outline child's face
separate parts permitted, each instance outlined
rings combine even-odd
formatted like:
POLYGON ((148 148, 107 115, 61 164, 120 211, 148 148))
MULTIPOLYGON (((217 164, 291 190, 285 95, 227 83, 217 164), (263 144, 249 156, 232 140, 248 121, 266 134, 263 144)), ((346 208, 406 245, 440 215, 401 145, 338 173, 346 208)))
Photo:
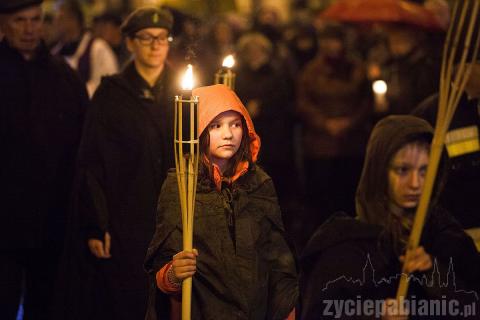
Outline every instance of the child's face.
POLYGON ((418 205, 423 188, 429 157, 428 151, 425 146, 413 143, 406 145, 398 151, 393 158, 389 172, 389 193, 391 201, 399 207, 405 209, 414 208, 418 205))
POLYGON ((234 111, 227 111, 220 114, 209 124, 208 128, 210 144, 209 147, 209 152, 213 163, 219 166, 222 171, 223 172, 228 162, 235 154, 238 150, 241 144, 243 131, 242 124, 242 116, 238 113, 234 111))

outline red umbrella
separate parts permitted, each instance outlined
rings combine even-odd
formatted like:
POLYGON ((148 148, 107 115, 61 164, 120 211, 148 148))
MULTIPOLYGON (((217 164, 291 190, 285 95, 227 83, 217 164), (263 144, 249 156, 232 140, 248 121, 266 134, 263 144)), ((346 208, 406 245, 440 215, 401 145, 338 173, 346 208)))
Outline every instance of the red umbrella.
POLYGON ((323 11, 320 15, 320 18, 344 22, 348 22, 371 23, 375 22, 394 23, 403 23, 418 26, 427 29, 433 29, 440 30, 442 27, 437 20, 432 12, 420 5, 402 0, 337 0, 323 11))

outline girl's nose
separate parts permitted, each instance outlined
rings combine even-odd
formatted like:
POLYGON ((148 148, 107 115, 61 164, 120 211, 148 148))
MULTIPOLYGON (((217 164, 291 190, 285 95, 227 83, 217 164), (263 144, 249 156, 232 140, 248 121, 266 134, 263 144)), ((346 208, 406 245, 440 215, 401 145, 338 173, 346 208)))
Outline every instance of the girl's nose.
POLYGON ((233 135, 232 132, 231 128, 228 126, 226 126, 223 131, 223 138, 226 139, 231 139, 233 135))
POLYGON ((412 171, 412 172, 410 175, 409 183, 411 187, 416 189, 421 187, 421 181, 422 177, 420 176, 419 172, 415 171, 412 171))

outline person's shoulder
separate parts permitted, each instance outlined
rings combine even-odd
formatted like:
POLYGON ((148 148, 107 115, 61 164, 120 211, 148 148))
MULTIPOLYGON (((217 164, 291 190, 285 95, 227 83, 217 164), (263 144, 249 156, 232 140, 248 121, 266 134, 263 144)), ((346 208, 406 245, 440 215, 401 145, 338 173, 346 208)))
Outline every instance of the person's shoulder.
POLYGON ((62 88, 69 88, 69 90, 73 90, 82 96, 85 96, 85 99, 88 100, 88 96, 85 85, 81 80, 77 72, 68 65, 64 58, 47 53, 44 58, 47 62, 44 66, 49 74, 45 76, 47 76, 50 82, 51 81, 58 84, 62 88))
POLYGON ((439 93, 434 94, 429 96, 419 103, 414 109, 410 114, 420 118, 421 118, 429 122, 433 127, 435 124, 438 107, 439 93))
POLYGON ((107 99, 111 99, 115 101, 121 101, 125 102, 124 97, 131 94, 131 90, 130 85, 125 77, 121 72, 117 74, 109 75, 101 77, 101 81, 92 98, 92 101, 95 101, 96 99, 100 99, 105 96, 107 99))
POLYGON ((302 254, 302 259, 306 259, 310 256, 315 255, 322 251, 326 250, 331 247, 335 247, 341 244, 355 245, 358 241, 367 240, 376 241, 380 232, 380 227, 365 223, 355 218, 350 216, 343 212, 337 212, 316 229, 315 231, 308 241, 306 246, 302 254))
POLYGON ((45 59, 50 63, 46 64, 47 71, 56 73, 61 76, 57 79, 64 82, 66 77, 67 78, 72 80, 76 82, 81 82, 81 81, 76 71, 71 68, 68 64, 63 57, 54 55, 47 53, 45 59))
POLYGON ((92 42, 91 46, 93 51, 98 50, 105 50, 112 51, 111 47, 108 43, 108 42, 103 39, 99 37, 95 37, 91 40, 92 42))
POLYGON ((270 176, 265 172, 263 168, 256 164, 252 164, 247 173, 246 173, 241 181, 244 188, 252 191, 257 190, 260 188, 267 188, 271 187, 272 191, 274 190, 273 182, 270 176))
POLYGON ((265 170, 260 166, 256 164, 254 164, 253 166, 252 164, 252 169, 249 171, 262 182, 264 182, 268 180, 271 180, 271 178, 265 170))

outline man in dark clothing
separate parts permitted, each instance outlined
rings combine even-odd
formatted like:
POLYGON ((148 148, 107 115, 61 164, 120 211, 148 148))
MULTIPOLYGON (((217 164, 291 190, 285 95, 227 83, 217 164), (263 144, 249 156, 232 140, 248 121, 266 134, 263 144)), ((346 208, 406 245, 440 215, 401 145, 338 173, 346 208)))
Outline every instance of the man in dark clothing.
POLYGON ((271 61, 272 53, 272 44, 266 37, 259 33, 250 33, 241 37, 238 43, 239 66, 237 70, 236 89, 237 94, 244 103, 255 124, 257 130, 262 139, 263 152, 260 156, 259 163, 269 174, 275 182, 275 187, 281 204, 285 204, 285 200, 290 197, 295 189, 295 170, 285 170, 285 168, 293 168, 293 110, 292 103, 294 94, 287 74, 275 67, 271 61))
POLYGON ((0 2, 1 29, 5 36, 0 44, 0 147, 2 154, 0 158, 0 203, 2 204, 0 230, 0 319, 15 319, 22 296, 25 319, 51 319, 49 312, 58 265, 64 242, 66 214, 70 195, 77 151, 80 139, 84 115, 88 101, 86 90, 78 77, 61 59, 52 57, 41 40, 42 13, 41 0, 15 0, 0 2))
POLYGON ((93 313, 88 319, 144 319, 147 302, 147 276, 142 267, 147 248, 155 228, 155 215, 157 198, 168 168, 173 166, 173 102, 175 81, 171 70, 165 63, 169 47, 169 36, 173 21, 169 12, 152 8, 141 8, 131 14, 122 27, 126 40, 127 47, 134 57, 134 61, 120 74, 104 78, 93 97, 87 119, 79 156, 79 189, 78 208, 82 228, 81 241, 87 244, 98 277, 94 285, 98 297, 94 299, 93 313))

